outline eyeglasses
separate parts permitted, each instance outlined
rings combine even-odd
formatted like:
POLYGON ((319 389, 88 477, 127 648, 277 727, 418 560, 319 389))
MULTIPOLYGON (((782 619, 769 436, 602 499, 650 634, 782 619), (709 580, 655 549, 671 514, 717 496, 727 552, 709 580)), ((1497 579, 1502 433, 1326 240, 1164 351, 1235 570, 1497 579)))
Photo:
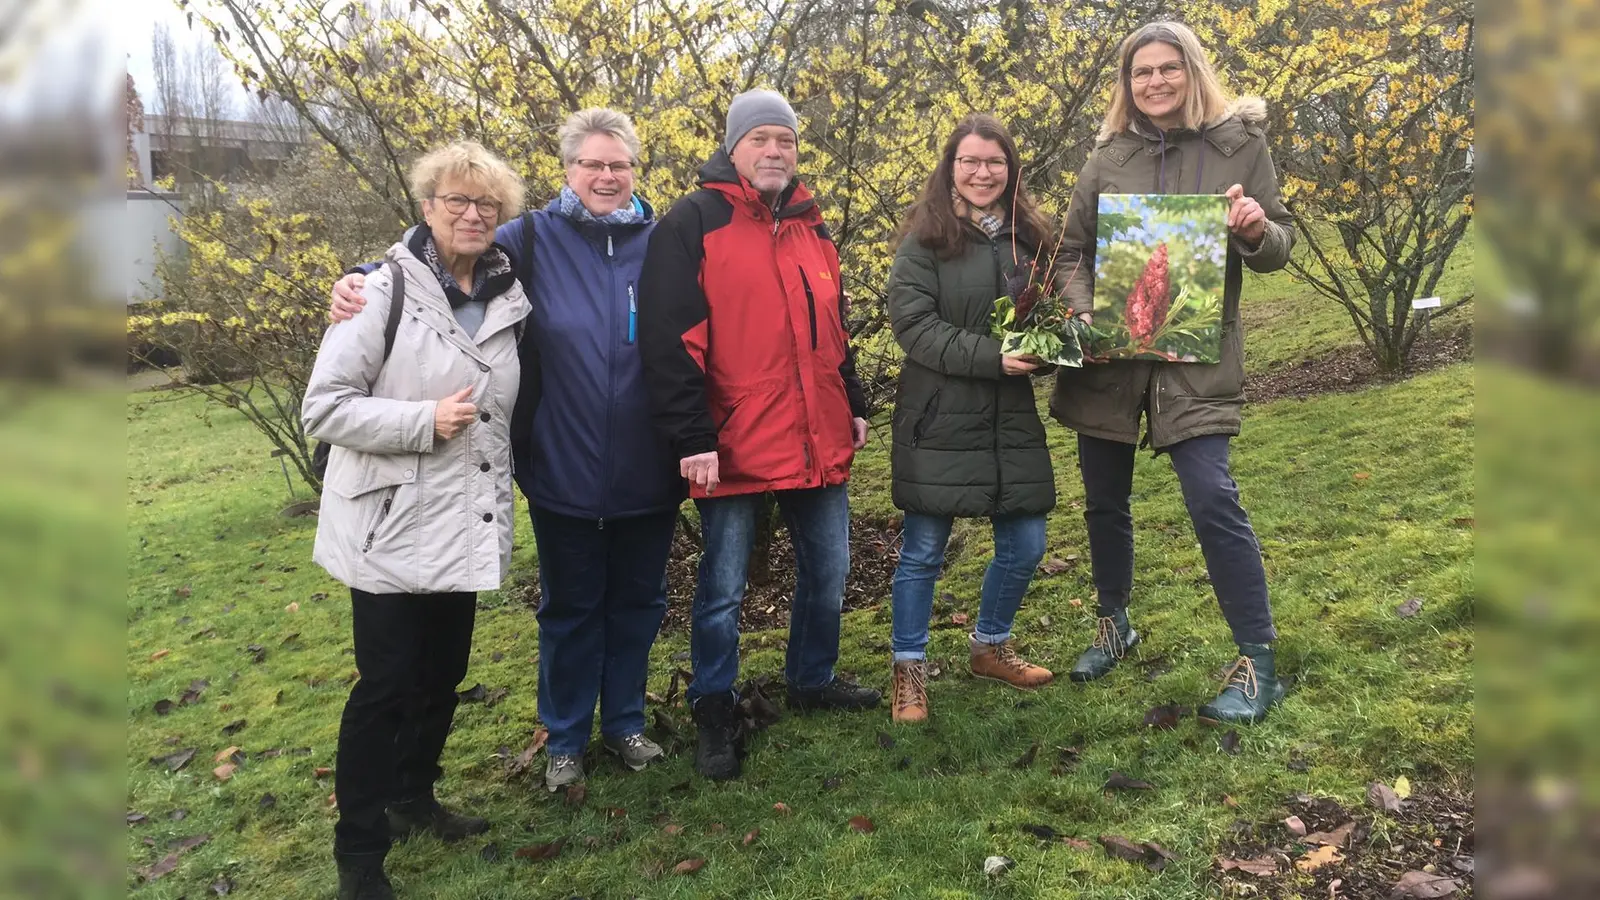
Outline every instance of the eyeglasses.
POLYGON ((577 159, 574 163, 587 174, 598 175, 608 171, 618 177, 626 176, 632 173, 634 165, 631 161, 604 162, 599 160, 589 159, 577 159))
POLYGON ((1008 161, 1004 158, 982 158, 967 156, 955 157, 955 163, 962 173, 969 175, 974 174, 982 167, 993 173, 1002 173, 1008 170, 1008 161))
POLYGON ((1143 85, 1148 83, 1156 72, 1160 74, 1164 82, 1172 82, 1183 77, 1187 67, 1183 61, 1172 61, 1163 64, 1158 67, 1141 66, 1131 70, 1131 79, 1134 84, 1143 85))
POLYGON ((469 204, 475 205, 480 215, 485 219, 497 219, 502 207, 500 201, 487 197, 473 198, 457 193, 440 196, 436 195, 430 199, 441 201, 448 212, 455 215, 460 215, 465 213, 469 204))

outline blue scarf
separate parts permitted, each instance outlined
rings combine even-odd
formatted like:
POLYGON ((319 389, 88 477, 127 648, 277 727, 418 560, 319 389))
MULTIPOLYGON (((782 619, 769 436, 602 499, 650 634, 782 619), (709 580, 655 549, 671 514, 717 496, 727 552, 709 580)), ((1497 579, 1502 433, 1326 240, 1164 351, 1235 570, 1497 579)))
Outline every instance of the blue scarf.
POLYGON ((553 200, 550 205, 557 213, 575 222, 596 223, 608 226, 622 226, 638 224, 645 220, 643 208, 636 195, 632 197, 629 204, 603 216, 596 216, 585 207, 576 193, 570 186, 564 185, 558 197, 553 200))

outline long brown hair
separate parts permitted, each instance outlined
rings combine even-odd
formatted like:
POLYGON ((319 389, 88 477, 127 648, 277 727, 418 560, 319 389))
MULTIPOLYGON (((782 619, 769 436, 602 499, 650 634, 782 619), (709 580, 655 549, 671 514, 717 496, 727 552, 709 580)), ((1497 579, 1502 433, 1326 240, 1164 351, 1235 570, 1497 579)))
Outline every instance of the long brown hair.
POLYGON ((965 250, 969 237, 968 226, 956 215, 952 198, 954 162, 957 147, 966 136, 975 135, 1000 144, 1007 161, 1007 182, 1001 200, 1012 219, 1016 235, 1033 250, 1038 251, 1051 233, 1050 224, 1020 181, 1021 169, 1015 142, 1006 127, 994 117, 986 114, 970 114, 959 122, 945 143, 938 164, 930 175, 919 197, 909 210, 900 229, 900 238, 914 237, 939 258, 948 260, 959 255, 965 250))

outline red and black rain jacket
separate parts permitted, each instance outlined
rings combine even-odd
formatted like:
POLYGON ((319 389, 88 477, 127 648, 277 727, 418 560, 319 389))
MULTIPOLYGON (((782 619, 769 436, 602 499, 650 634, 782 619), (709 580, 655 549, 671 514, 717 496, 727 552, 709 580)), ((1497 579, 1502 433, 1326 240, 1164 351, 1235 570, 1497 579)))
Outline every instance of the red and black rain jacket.
POLYGON ((867 412, 844 319, 847 308, 836 250, 808 189, 797 181, 778 199, 776 214, 738 174, 726 153, 719 150, 700 170, 700 188, 674 204, 651 235, 642 274, 639 306, 639 344, 656 425, 679 458, 717 450, 720 483, 716 496, 829 486, 847 482, 853 456, 851 419, 867 412))

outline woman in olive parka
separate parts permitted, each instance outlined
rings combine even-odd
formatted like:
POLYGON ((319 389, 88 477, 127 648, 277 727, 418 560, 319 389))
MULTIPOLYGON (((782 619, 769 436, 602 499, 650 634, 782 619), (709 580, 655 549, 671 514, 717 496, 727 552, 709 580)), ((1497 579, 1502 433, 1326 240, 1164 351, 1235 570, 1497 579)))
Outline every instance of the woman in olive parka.
POLYGON ((1000 342, 990 334, 995 304, 1016 266, 1028 263, 1052 231, 1020 184, 1016 145, 1005 127, 988 115, 971 115, 956 125, 918 201, 909 210, 887 288, 887 306, 893 331, 905 354, 893 412, 892 487, 894 505, 905 511, 901 555, 892 586, 893 721, 918 722, 927 716, 925 654, 934 592, 954 518, 987 517, 993 523, 995 551, 983 582, 979 613, 970 642, 972 674, 1027 689, 1050 682, 1053 673, 1020 659, 1010 644, 1012 622, 1046 547, 1045 517, 1055 504, 1054 476, 1030 376, 1038 364, 1002 354, 1000 342))
POLYGON ((1083 683, 1104 677, 1141 638, 1127 619, 1134 565, 1130 496, 1141 416, 1145 422, 1144 442, 1172 461, 1220 607, 1239 649, 1220 695, 1197 711, 1203 722, 1259 722, 1284 695, 1271 643, 1276 637, 1261 552, 1229 467, 1230 439, 1239 433, 1243 401, 1243 339, 1239 308, 1243 268, 1270 273, 1287 264, 1294 237, 1292 218, 1283 205, 1264 136, 1265 104, 1258 98, 1227 98, 1194 32, 1178 22, 1154 22, 1134 31, 1120 46, 1116 84, 1097 143, 1075 186, 1064 234, 1062 257, 1082 259, 1065 292, 1075 308, 1091 309, 1098 198, 1103 193, 1216 194, 1229 198, 1221 361, 1215 365, 1124 360, 1059 370, 1050 408, 1053 417, 1078 434, 1078 455, 1085 492, 1085 516, 1099 609, 1098 633, 1069 675, 1083 683))

